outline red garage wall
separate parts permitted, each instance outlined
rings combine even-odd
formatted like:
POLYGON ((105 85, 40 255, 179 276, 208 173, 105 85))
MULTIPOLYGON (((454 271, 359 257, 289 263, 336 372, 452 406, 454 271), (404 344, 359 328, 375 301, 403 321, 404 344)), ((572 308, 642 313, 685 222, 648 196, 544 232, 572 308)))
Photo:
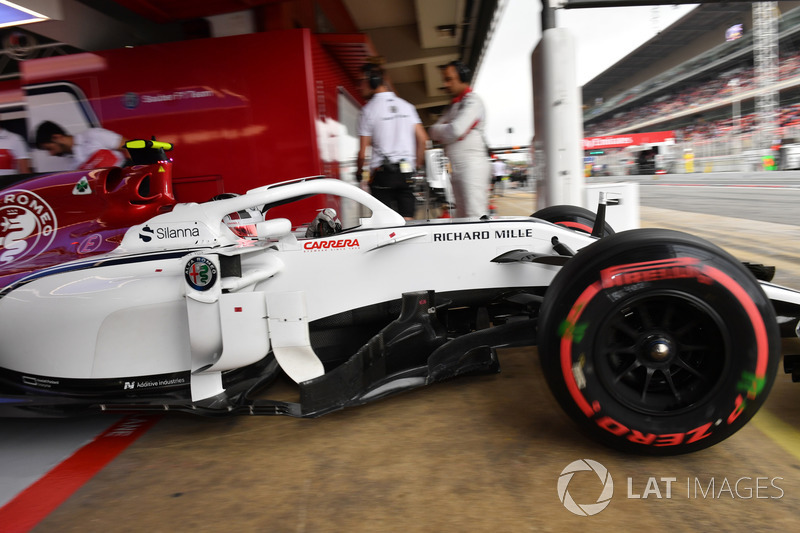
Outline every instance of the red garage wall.
POLYGON ((128 138, 156 138, 176 143, 171 156, 175 159, 176 193, 181 201, 202 201, 219 192, 240 192, 277 181, 322 173, 314 122, 316 111, 312 63, 312 36, 308 30, 287 30, 219 38, 197 40, 107 51, 78 56, 69 56, 30 61, 24 71, 23 84, 28 85, 57 81, 73 82, 83 90, 102 127, 113 130, 128 138))

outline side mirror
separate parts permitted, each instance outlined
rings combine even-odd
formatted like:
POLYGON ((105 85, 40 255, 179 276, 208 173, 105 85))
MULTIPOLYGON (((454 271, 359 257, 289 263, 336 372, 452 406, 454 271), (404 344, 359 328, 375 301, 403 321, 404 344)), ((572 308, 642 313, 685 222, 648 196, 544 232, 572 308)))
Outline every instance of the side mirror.
POLYGON ((278 219, 267 220, 256 224, 258 239, 262 240, 280 238, 290 234, 292 229, 290 220, 285 218, 276 218, 278 219))

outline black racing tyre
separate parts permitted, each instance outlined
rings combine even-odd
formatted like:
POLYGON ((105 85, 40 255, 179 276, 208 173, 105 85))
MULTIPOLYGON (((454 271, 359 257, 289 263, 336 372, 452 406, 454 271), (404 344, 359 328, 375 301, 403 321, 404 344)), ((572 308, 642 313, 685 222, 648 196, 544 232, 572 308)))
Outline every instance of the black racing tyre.
MULTIPOLYGON (((555 205, 541 209, 530 216, 541 219, 555 224, 564 226, 575 230, 591 234, 596 218, 596 214, 589 210, 578 206, 568 205, 555 205)), ((615 233, 611 226, 606 222, 604 225, 603 237, 614 234, 615 233)))
POLYGON ((561 269, 546 292, 538 328, 540 361, 548 384, 561 406, 591 437, 618 450, 653 455, 671 455, 700 450, 721 441, 739 430, 761 406, 774 382, 780 359, 780 337, 773 307, 753 275, 741 263, 711 243, 685 233, 660 229, 637 229, 610 236, 585 247, 561 269))

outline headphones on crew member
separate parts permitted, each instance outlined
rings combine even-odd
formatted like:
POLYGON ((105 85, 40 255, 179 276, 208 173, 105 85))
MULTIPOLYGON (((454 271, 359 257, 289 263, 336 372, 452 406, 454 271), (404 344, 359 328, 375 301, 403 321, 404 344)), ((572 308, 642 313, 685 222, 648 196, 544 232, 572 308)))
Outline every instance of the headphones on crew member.
POLYGON ((444 66, 453 66, 457 74, 460 82, 465 83, 470 83, 472 75, 471 69, 469 67, 459 60, 454 60, 444 66))
POLYGON ((371 63, 365 63, 362 68, 364 74, 369 86, 372 90, 376 90, 379 87, 384 84, 383 77, 383 72, 379 66, 371 63))

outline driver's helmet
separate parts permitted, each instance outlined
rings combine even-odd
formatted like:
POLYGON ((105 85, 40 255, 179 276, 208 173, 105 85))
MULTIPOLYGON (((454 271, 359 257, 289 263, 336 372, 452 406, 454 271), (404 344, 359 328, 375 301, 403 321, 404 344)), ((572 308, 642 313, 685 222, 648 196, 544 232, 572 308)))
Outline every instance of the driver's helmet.
MULTIPOLYGON (((231 213, 222 218, 225 224, 238 238, 257 238, 257 233, 256 224, 264 221, 264 217, 260 210, 256 207, 253 207, 231 213)), ((223 193, 212 198, 212 201, 221 200, 240 196, 235 193, 223 193)))
POLYGON ((342 226, 335 209, 331 208, 325 208, 319 212, 306 231, 305 237, 323 237, 333 235, 342 231, 342 226))

